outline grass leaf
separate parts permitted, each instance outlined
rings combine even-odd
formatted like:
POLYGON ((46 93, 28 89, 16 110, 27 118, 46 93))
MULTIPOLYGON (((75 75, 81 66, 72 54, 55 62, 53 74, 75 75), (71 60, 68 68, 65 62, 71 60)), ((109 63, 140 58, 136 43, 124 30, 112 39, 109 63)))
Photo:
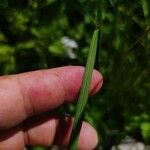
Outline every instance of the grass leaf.
POLYGON ((76 148, 78 140, 79 133, 82 123, 83 118, 84 116, 84 112, 86 105, 89 93, 89 90, 92 74, 95 61, 96 53, 97 49, 98 37, 99 30, 96 30, 93 35, 93 36, 89 52, 87 62, 83 79, 83 81, 79 97, 77 105, 75 114, 75 118, 73 128, 71 137, 69 147, 70 150, 76 150, 76 148))
POLYGON ((84 117, 85 110, 87 101, 88 100, 90 84, 91 83, 91 79, 94 66, 97 53, 97 50, 99 50, 100 46, 99 47, 101 35, 100 28, 101 28, 102 12, 102 0, 98 0, 97 7, 96 25, 96 29, 94 32, 91 43, 89 51, 86 65, 85 70, 84 77, 83 75, 83 80, 81 88, 80 93, 78 100, 77 107, 76 105, 75 117, 72 131, 71 136, 69 143, 69 150, 77 150, 78 141, 79 135, 84 117))

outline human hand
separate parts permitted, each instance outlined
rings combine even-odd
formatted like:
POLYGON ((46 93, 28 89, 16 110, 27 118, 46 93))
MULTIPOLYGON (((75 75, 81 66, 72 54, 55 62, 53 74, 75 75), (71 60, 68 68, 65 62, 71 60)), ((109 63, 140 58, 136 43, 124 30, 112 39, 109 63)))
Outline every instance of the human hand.
MULTIPOLYGON (((63 67, 45 70, 31 72, 14 75, 4 76, 0 77, 0 150, 22 150, 27 145, 34 145, 49 146, 54 143, 60 144, 66 146, 69 140, 72 124, 72 119, 66 118, 54 117, 45 112, 51 111, 64 104, 72 102, 77 98, 81 85, 84 68, 82 67, 70 67, 63 67)), ((98 139, 95 129, 91 127, 88 123, 84 122, 80 133, 78 149, 83 150, 88 150, 93 149, 97 145, 98 139)), ((102 77, 98 71, 94 71, 90 88, 90 95, 95 94, 100 88, 102 84, 102 77)))

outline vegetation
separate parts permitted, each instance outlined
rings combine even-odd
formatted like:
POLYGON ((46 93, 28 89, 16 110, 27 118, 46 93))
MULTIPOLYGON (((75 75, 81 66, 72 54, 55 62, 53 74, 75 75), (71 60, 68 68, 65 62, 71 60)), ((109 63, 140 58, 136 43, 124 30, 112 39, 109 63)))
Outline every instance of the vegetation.
MULTIPOLYGON (((149 58, 150 54, 150 0, 124 0, 109 0, 104 2, 102 21, 103 26, 101 27, 102 33, 101 49, 98 55, 97 67, 104 77, 104 84, 102 90, 93 98, 94 102, 89 100, 88 104, 85 119, 92 124, 97 130, 100 136, 100 141, 99 149, 101 146, 105 149, 110 149, 111 146, 118 143, 127 135, 131 136, 150 145, 150 106, 149 95, 150 83, 149 78, 150 74, 149 70, 150 66, 149 58)), ((46 68, 56 67, 64 65, 85 65, 86 60, 93 31, 96 27, 93 23, 95 20, 95 9, 97 4, 97 0, 62 0, 4 0, 0 0, 0 74, 2 75, 22 72, 46 68), (67 44, 69 40, 71 44, 67 44)), ((66 107, 72 114, 73 106, 66 107)))

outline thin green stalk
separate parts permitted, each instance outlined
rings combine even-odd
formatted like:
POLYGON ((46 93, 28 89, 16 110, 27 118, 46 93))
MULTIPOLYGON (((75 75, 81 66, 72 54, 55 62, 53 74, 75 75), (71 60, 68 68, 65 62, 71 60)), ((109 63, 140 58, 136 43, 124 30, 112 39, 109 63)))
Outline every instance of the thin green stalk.
POLYGON ((102 33, 102 12, 103 4, 103 0, 98 0, 97 7, 96 23, 96 28, 99 29, 98 37, 97 52, 95 63, 95 67, 98 71, 100 67, 99 68, 100 62, 100 58, 99 60, 100 56, 100 49, 101 45, 102 33))
MULTIPOLYGON (((145 47, 147 54, 148 57, 150 54, 150 31, 149 33, 150 27, 150 11, 149 7, 150 9, 150 4, 149 0, 141 0, 141 2, 143 10, 143 14, 145 18, 145 27, 148 32, 146 34, 145 47)), ((148 62, 149 64, 149 61, 148 62)))
POLYGON ((88 99, 89 91, 91 80, 93 70, 95 62, 97 51, 99 47, 98 44, 99 44, 100 34, 100 30, 102 11, 102 1, 100 0, 98 0, 97 16, 96 19, 96 29, 94 32, 91 43, 89 51, 86 65, 85 70, 84 77, 83 75, 83 80, 77 105, 76 107, 75 116, 73 127, 70 140, 68 149, 71 150, 77 150, 78 141, 79 135, 81 128, 84 117, 86 105, 88 99))
POLYGON ((97 29, 101 29, 102 21, 102 12, 103 4, 103 0, 98 0, 97 3, 97 8, 96 21, 96 27, 97 29))

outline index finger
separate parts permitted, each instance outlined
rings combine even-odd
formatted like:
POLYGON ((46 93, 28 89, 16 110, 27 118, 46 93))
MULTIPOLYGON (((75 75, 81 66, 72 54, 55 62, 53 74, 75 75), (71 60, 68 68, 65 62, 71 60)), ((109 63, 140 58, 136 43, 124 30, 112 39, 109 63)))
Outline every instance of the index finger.
MULTIPOLYGON (((68 66, 70 67, 63 67, 52 69, 37 71, 15 75, 8 76, 0 79, 0 130, 9 128, 16 125, 20 123, 29 117, 47 111, 52 110, 65 103, 71 102, 76 99, 81 86, 84 69, 83 67, 74 67, 68 66)), ((94 71, 93 73, 90 90, 91 93, 94 93, 98 91, 102 84, 102 77, 98 71, 94 71)))

